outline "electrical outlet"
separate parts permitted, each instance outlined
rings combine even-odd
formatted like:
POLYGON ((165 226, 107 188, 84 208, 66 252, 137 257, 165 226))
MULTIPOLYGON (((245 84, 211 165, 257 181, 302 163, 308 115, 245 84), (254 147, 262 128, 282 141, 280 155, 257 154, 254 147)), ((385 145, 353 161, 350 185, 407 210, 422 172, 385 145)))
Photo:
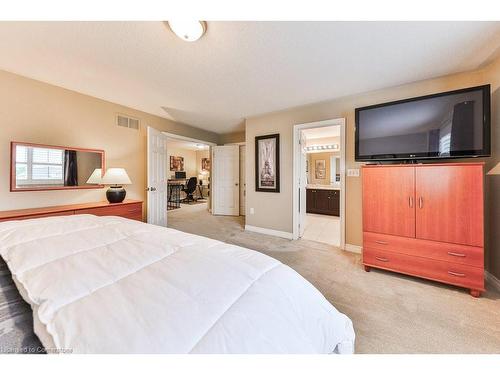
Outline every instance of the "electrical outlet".
POLYGON ((348 169, 347 172, 347 176, 350 177, 359 177, 359 169, 348 169))
POLYGON ((250 208, 250 214, 252 214, 252 216, 255 212, 254 208, 250 208))

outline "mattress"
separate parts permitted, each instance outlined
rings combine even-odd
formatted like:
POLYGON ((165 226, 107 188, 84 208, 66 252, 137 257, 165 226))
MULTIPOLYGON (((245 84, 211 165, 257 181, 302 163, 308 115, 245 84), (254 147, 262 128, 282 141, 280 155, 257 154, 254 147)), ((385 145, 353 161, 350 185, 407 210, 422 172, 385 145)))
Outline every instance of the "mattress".
POLYGON ((0 223, 0 254, 4 259, 21 294, 33 311, 34 331, 49 353, 353 353, 355 335, 350 319, 335 309, 314 286, 289 267, 272 258, 258 252, 199 236, 117 217, 98 217, 91 215, 75 215, 0 223))

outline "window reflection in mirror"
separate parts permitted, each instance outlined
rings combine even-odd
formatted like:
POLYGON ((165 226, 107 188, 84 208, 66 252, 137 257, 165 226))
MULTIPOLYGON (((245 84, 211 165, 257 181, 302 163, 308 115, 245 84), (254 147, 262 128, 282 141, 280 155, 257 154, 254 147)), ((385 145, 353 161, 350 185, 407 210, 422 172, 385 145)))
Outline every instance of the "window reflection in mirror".
POLYGON ((87 181, 92 174, 97 169, 103 169, 104 164, 104 152, 100 150, 89 150, 17 143, 12 143, 12 170, 13 174, 11 184, 12 190, 37 190, 83 188, 96 188, 101 186, 96 184, 88 184, 87 181))

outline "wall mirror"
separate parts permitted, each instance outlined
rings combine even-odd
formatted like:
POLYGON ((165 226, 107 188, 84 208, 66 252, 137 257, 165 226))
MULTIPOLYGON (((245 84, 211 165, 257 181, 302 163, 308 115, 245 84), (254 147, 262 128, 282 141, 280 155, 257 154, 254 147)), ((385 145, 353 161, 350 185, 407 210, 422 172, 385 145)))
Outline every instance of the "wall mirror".
POLYGON ((15 142, 11 142, 11 191, 31 191, 77 189, 90 189, 103 188, 101 184, 91 183, 94 178, 90 179, 92 175, 103 173, 105 165, 105 155, 103 150, 88 149, 15 142))

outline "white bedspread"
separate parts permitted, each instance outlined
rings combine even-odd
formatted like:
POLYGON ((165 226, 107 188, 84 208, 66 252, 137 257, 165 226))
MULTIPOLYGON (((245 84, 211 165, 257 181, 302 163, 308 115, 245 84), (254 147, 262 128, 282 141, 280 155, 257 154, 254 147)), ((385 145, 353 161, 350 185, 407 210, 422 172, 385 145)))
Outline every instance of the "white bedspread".
POLYGON ((289 267, 272 258, 258 252, 199 236, 116 217, 98 217, 90 215, 76 215, 0 223, 0 255, 6 260, 21 293, 33 309, 36 333, 46 348, 70 349, 75 353, 351 353, 354 349, 354 333, 351 320, 336 310, 317 289, 289 267))

